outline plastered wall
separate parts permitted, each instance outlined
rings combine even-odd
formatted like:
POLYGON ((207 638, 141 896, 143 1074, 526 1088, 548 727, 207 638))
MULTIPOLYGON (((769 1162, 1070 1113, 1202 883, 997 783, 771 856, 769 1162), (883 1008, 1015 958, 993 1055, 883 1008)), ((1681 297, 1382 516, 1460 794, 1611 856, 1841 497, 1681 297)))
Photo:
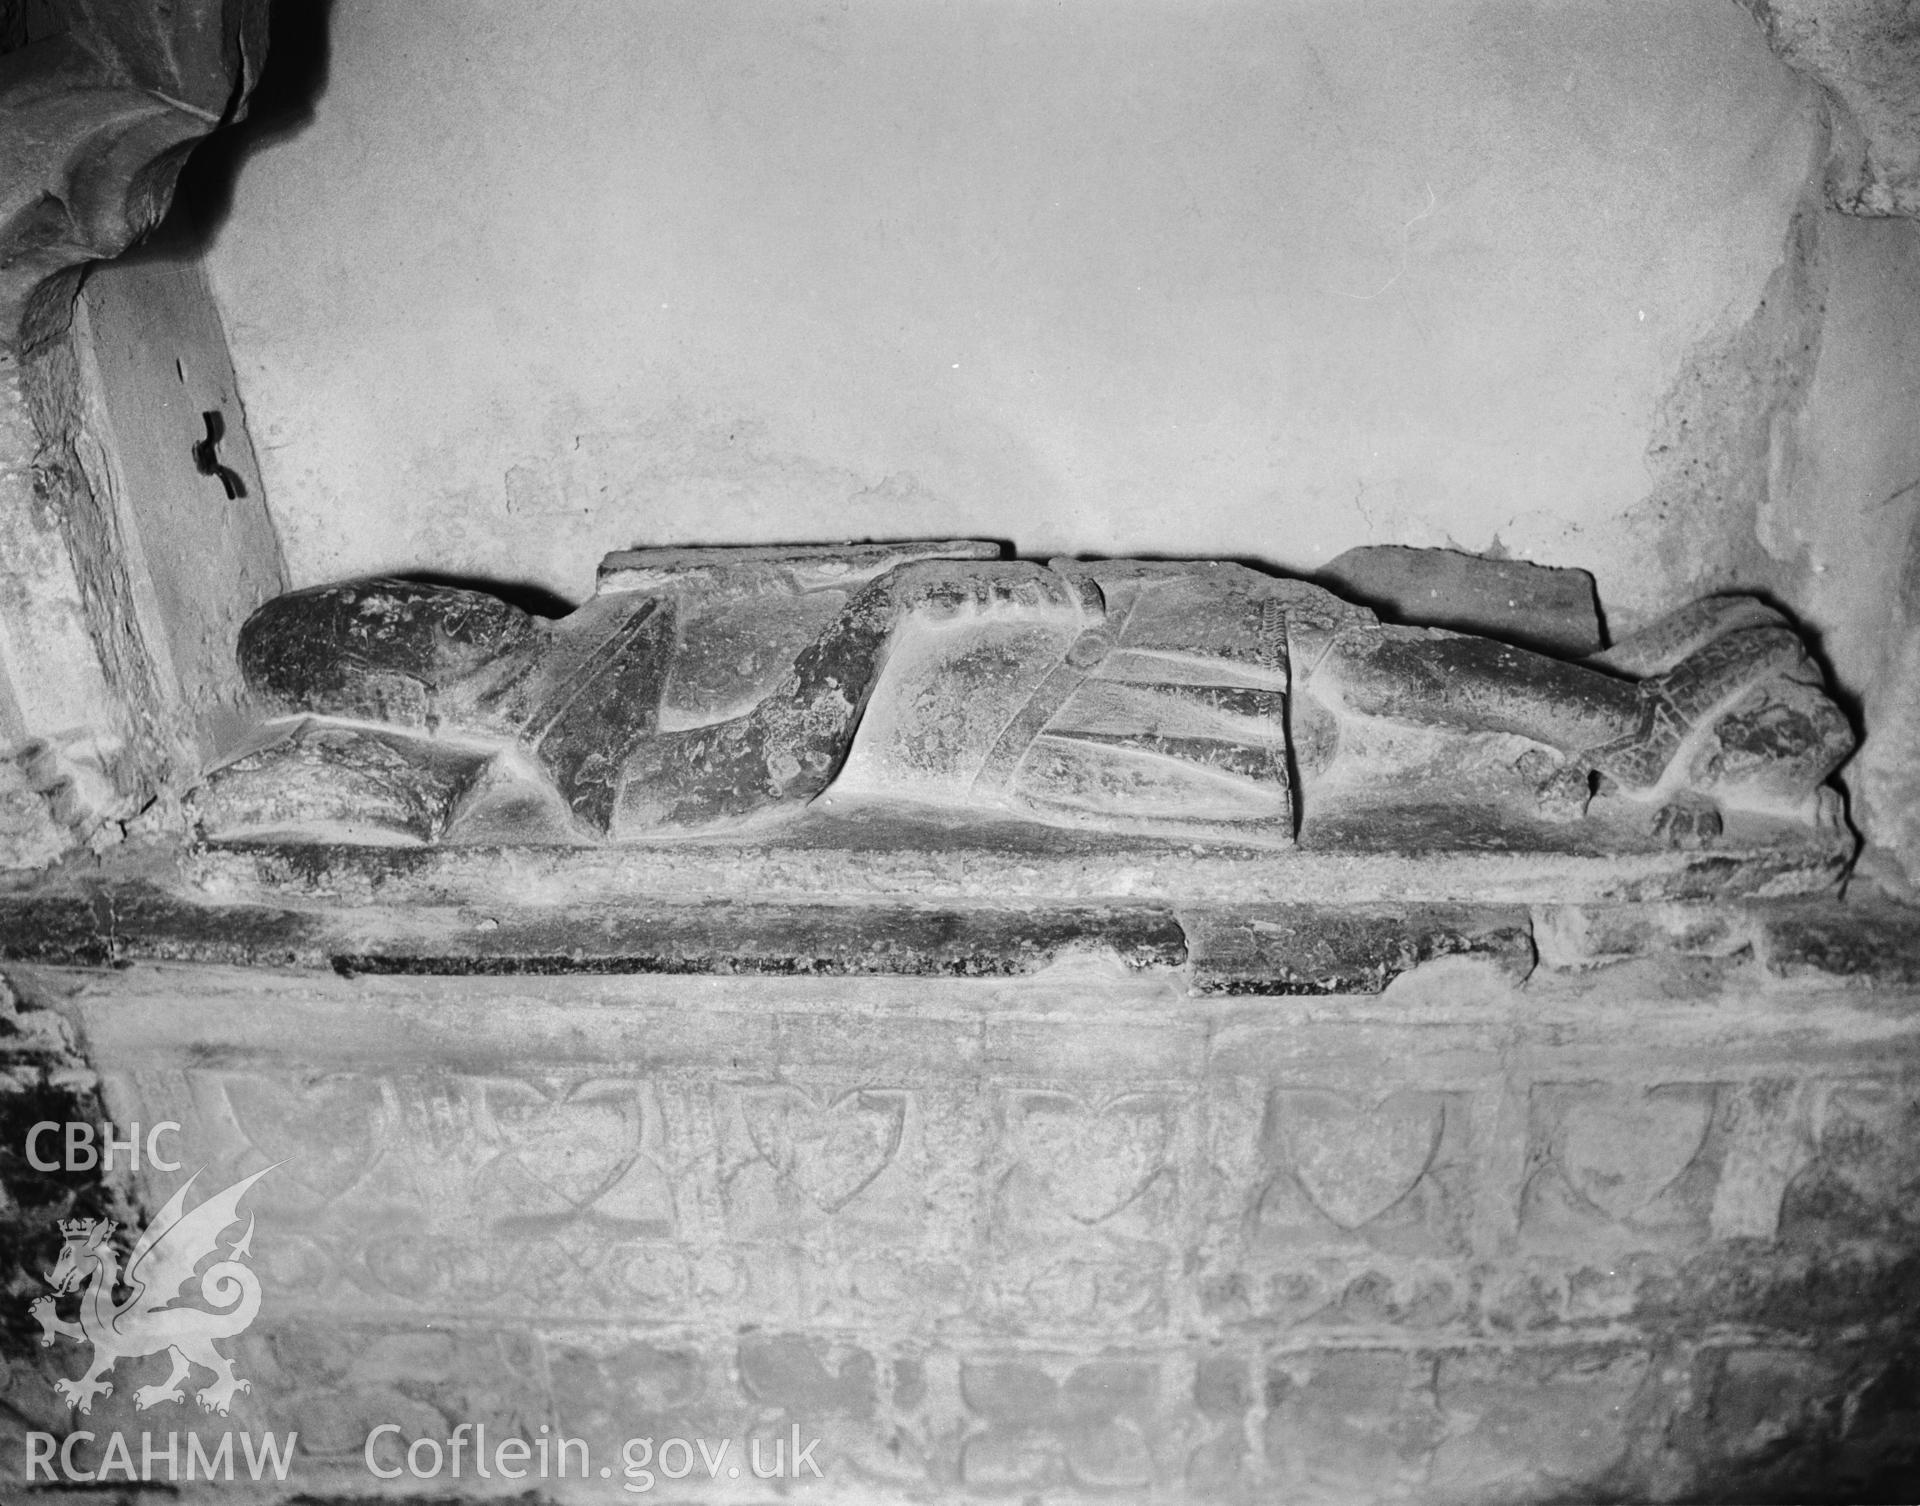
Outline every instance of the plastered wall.
POLYGON ((598 552, 631 543, 980 531, 1038 550, 1216 552, 1308 567, 1359 541, 1453 542, 1595 565, 1631 594, 1630 561, 1647 553, 1648 434, 1691 347, 1754 312, 1821 144, 1817 102, 1725 0, 1609 8, 1518 5, 574 6, 532 26, 519 5, 341 1, 333 13, 330 81, 310 128, 250 161, 211 259, 296 577, 425 563, 585 591, 598 552))

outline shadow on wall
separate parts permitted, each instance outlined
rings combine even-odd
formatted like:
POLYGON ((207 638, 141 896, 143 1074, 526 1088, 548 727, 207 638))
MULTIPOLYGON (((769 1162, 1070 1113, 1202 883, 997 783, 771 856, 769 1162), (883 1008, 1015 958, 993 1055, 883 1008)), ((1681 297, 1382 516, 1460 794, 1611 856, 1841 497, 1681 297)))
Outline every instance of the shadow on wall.
POLYGON ((252 154, 300 132, 314 119, 315 104, 327 86, 331 62, 330 29, 334 0, 277 0, 271 7, 267 59, 243 121, 215 132, 192 153, 179 176, 171 210, 149 241, 156 251, 203 252, 230 215, 238 174, 252 154))
POLYGON ((416 583, 451 587, 492 596, 536 617, 551 619, 563 618, 575 610, 575 604, 536 584, 426 571, 399 572, 397 578, 416 583))

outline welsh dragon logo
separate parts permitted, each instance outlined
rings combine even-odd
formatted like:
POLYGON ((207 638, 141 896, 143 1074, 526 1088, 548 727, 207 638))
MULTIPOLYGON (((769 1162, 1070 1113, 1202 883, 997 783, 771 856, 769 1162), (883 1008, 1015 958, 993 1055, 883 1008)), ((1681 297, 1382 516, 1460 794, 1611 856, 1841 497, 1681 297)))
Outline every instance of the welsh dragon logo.
POLYGON ((250 1253, 254 1221, 249 1213, 245 1233, 199 1276, 198 1296, 214 1310, 175 1305, 205 1257, 219 1253, 219 1236, 239 1220, 238 1202, 271 1165, 204 1199, 190 1211, 184 1207, 198 1171, 171 1197, 135 1244, 122 1279, 110 1237, 117 1225, 111 1220, 79 1219, 61 1222, 64 1243, 54 1270, 44 1275, 55 1294, 35 1299, 29 1310, 41 1325, 43 1347, 59 1336, 91 1342, 94 1360, 82 1378, 54 1382, 70 1408, 89 1414, 95 1397, 112 1394, 113 1383, 102 1378, 119 1361, 168 1351, 173 1369, 163 1384, 140 1386, 133 1395, 137 1409, 186 1400, 182 1387, 196 1366, 214 1372, 214 1381, 194 1394, 205 1410, 225 1415, 236 1392, 252 1389, 214 1343, 245 1331, 258 1313, 262 1293, 257 1275, 243 1263, 250 1253), (78 1324, 59 1318, 56 1300, 81 1290, 78 1324), (126 1300, 116 1303, 114 1292, 121 1284, 131 1290, 126 1300))

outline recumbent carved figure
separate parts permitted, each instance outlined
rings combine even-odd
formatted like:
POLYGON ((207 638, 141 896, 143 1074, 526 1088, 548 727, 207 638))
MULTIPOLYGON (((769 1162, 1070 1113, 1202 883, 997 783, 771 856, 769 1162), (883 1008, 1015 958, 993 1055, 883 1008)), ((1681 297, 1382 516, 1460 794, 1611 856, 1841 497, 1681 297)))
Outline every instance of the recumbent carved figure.
POLYGON ((1838 822, 1837 798, 1824 782, 1851 749, 1851 735, 1796 634, 1777 613, 1748 596, 1710 597, 1598 656, 1562 661, 1473 635, 1395 626, 1318 586, 1225 563, 1008 561, 990 544, 964 543, 632 551, 607 557, 595 598, 562 620, 540 619, 483 592, 383 577, 297 592, 263 605, 241 631, 240 664, 252 690, 293 722, 213 776, 201 804, 209 833, 392 842, 629 842, 758 832, 810 810, 820 817, 883 806, 1119 833, 1275 846, 1365 830, 1370 811, 1443 811, 1439 841, 1494 827, 1502 834, 1594 830, 1597 841, 1702 846, 1732 819, 1791 834, 1838 822))

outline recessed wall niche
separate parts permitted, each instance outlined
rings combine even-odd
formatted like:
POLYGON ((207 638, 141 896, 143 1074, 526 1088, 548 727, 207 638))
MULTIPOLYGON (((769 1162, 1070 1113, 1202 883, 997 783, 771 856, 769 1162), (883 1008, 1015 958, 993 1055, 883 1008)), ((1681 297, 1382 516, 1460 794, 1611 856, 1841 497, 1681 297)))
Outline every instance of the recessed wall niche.
POLYGON ((815 1500, 1910 1497, 1916 931, 1915 248, 1900 36, 1840 6, 884 7, 338 4, 12 7, 0 14, 0 131, 23 166, 0 206, 9 348, 0 360, 0 949, 16 1067, 0 1100, 13 1289, 46 1303, 7 1355, 8 1451, 40 1487, 117 1477, 101 1439, 160 1428, 288 1439, 282 1496, 465 1491, 450 1467, 520 1438, 545 1495, 607 1498, 684 1451, 688 1490, 744 1501, 774 1447, 815 1500), (238 1212, 222 1243, 258 1310, 170 1396, 159 1358, 122 1358, 111 1394, 83 1378, 102 1350, 47 1271, 77 1272, 224 1188, 238 1212), (40 1166, 28 1141, 36 1124, 177 1126, 180 1166, 40 1166))

